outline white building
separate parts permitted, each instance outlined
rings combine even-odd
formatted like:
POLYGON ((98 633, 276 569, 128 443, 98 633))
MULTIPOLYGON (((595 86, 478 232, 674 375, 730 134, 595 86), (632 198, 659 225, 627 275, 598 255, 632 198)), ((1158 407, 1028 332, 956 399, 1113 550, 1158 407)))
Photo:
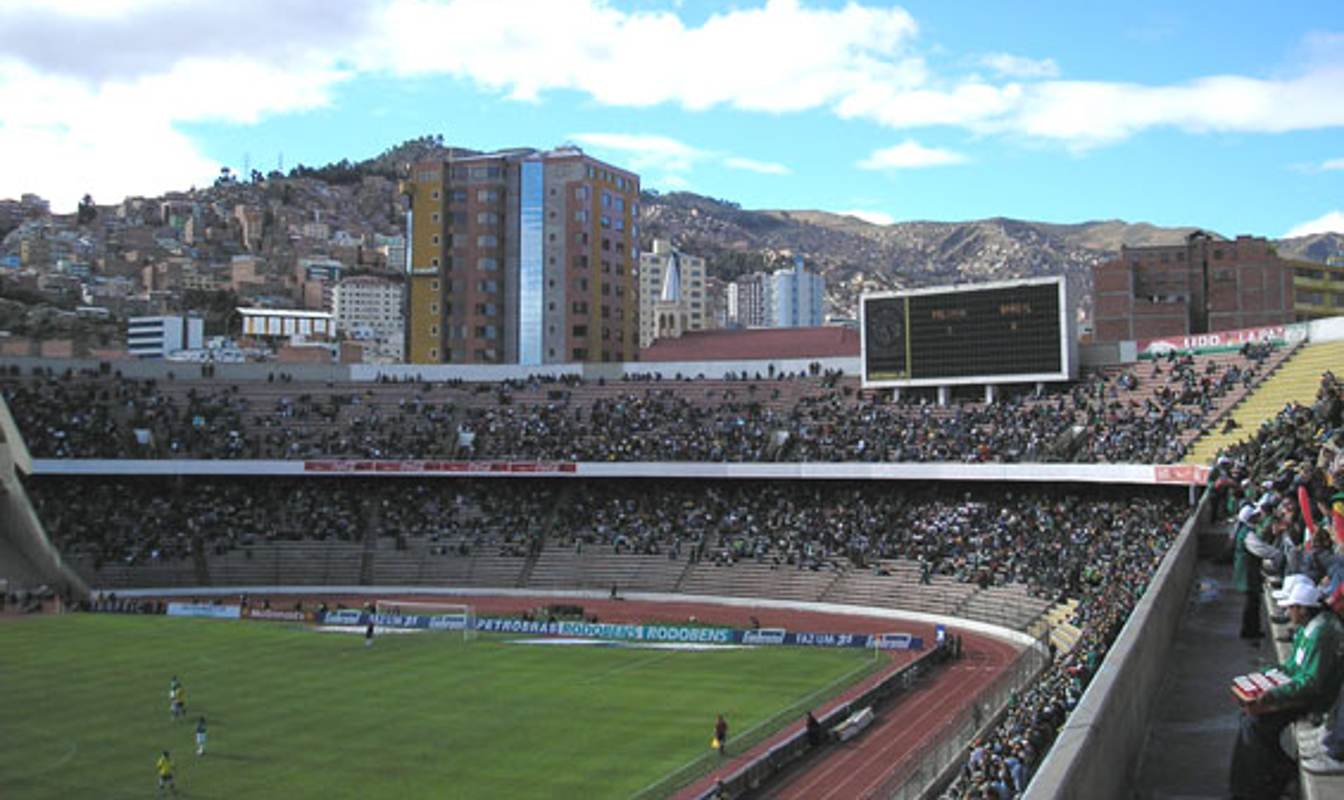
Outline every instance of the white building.
POLYGON ((328 312, 301 310, 240 307, 237 311, 242 320, 242 335, 251 337, 292 339, 296 337, 304 339, 317 338, 335 338, 334 315, 328 312))
POLYGON ((676 338, 688 331, 704 330, 707 326, 706 272, 704 259, 676 251, 667 240, 654 240, 652 252, 640 254, 639 283, 639 346, 646 349, 658 338, 676 338))
POLYGON ((146 317, 132 317, 128 319, 127 348, 132 356, 143 358, 163 358, 174 351, 201 348, 203 340, 203 319, 198 317, 168 316, 150 316, 146 317))
POLYGON ((795 255, 793 268, 777 270, 770 277, 767 292, 766 302, 769 327, 815 327, 824 324, 823 301, 825 281, 823 277, 804 269, 803 258, 795 255))
POLYGON ((333 290, 333 310, 338 330, 351 339, 373 343, 373 355, 381 360, 400 362, 404 360, 404 288, 402 284, 367 276, 342 279, 333 290))

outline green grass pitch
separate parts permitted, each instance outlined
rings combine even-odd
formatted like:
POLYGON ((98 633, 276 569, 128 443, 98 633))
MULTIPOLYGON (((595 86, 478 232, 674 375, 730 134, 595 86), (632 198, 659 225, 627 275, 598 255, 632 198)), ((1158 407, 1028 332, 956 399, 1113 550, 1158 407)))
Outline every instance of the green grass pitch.
POLYGON ((280 623, 85 614, 23 618, 0 623, 0 796, 7 800, 153 797, 156 755, 168 748, 176 761, 179 796, 194 798, 628 798, 700 758, 707 764, 714 714, 724 712, 732 726, 731 745, 748 731, 795 721, 803 710, 875 667, 871 652, 800 648, 767 648, 705 652, 520 645, 490 636, 464 643, 460 634, 385 635, 366 649, 361 636, 319 633, 280 623), (167 684, 175 673, 186 687, 187 720, 170 720, 167 684), (205 758, 194 756, 194 729, 197 716, 206 715, 210 741, 205 758))

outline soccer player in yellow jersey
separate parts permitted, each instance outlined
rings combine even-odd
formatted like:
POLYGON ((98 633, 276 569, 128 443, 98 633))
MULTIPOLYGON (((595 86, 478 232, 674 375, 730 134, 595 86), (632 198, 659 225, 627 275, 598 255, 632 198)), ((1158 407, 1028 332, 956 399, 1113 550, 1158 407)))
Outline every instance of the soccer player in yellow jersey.
POLYGON ((165 789, 171 791, 172 795, 176 796, 176 789, 174 779, 174 766, 170 756, 169 751, 165 750, 156 762, 156 767, 158 775, 158 792, 161 797, 165 789))
POLYGON ((179 719, 185 716, 185 688, 179 685, 173 692, 172 701, 170 711, 173 719, 179 719))

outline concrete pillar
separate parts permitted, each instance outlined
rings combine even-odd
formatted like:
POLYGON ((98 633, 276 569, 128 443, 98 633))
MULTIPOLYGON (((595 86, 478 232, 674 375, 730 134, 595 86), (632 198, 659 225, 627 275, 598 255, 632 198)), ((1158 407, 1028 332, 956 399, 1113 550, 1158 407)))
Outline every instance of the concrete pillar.
POLYGON ((950 386, 939 386, 937 390, 937 397, 938 405, 944 407, 948 405, 950 401, 950 386))
POLYGON ((985 386, 984 400, 986 404, 992 404, 995 400, 995 387, 992 383, 985 386))
POLYGON ((1035 385, 1035 395, 1038 397, 1042 396, 1044 392, 1044 382, 1037 382, 1035 385))

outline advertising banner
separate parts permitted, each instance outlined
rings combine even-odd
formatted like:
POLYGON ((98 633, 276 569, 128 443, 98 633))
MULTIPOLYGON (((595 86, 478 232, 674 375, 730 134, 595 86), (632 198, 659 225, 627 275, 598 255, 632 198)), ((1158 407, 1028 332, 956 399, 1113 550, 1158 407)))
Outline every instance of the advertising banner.
POLYGON ((187 603, 173 602, 168 604, 167 615, 172 616, 217 618, 222 619, 236 619, 240 618, 241 607, 236 605, 229 606, 198 603, 187 603))
POLYGON ((290 611, 256 608, 248 608, 242 610, 242 617, 250 619, 297 622, 308 622, 313 621, 315 615, 311 612, 288 610, 290 611))
MULTIPOLYGON (((746 645, 872 648, 887 650, 923 650, 923 639, 906 633, 861 634, 790 632, 785 629, 758 629, 744 630, 714 627, 596 623, 580 621, 548 621, 493 617, 478 617, 473 624, 478 632, 649 642, 673 642, 746 645)), ((462 615, 418 615, 372 614, 349 609, 325 613, 322 619, 324 625, 364 626, 371 622, 378 626, 413 629, 461 630, 466 620, 462 615)))
POLYGON ((1203 353, 1238 349, 1248 343, 1260 343, 1269 342, 1280 344, 1301 341, 1306 338, 1307 329, 1306 325, 1290 324, 1157 338, 1141 340, 1137 343, 1140 358, 1149 359, 1160 357, 1172 353, 1203 353))
POLYGON ((392 473, 414 475, 451 473, 455 474, 528 475, 576 473, 577 465, 573 462, 509 462, 475 461, 389 460, 354 460, 333 459, 304 461, 303 472, 359 475, 364 474, 385 474, 392 473))

